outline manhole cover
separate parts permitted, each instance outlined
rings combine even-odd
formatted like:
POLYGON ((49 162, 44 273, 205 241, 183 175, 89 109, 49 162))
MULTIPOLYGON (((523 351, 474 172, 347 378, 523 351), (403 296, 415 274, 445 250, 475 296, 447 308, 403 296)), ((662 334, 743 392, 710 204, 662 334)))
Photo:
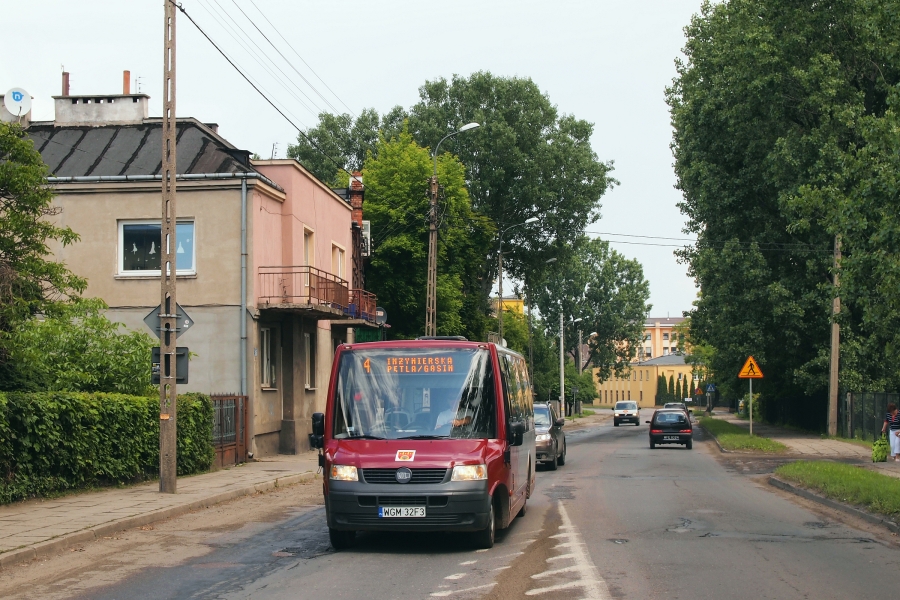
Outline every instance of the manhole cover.
POLYGON ((322 544, 318 544, 307 547, 287 547, 271 554, 276 557, 287 557, 294 556, 305 559, 310 559, 334 552, 329 542, 322 544))

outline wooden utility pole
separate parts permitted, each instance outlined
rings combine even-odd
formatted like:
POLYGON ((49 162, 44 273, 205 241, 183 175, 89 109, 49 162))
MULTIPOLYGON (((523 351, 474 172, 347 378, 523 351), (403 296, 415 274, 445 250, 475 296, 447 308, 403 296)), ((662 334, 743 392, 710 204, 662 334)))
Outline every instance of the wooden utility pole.
POLYGON ((427 276, 426 321, 425 336, 436 336, 436 276, 437 242, 437 216, 438 182, 435 165, 435 171, 430 182, 431 192, 429 218, 429 242, 427 276))
POLYGON ((831 338, 828 415, 828 434, 835 437, 838 433, 838 403, 839 379, 840 333, 837 319, 840 312, 839 279, 839 265, 841 257, 841 239, 839 235, 835 237, 834 252, 834 267, 833 282, 834 288, 833 311, 831 333, 831 338))
POLYGON ((176 6, 171 0, 164 0, 165 14, 164 41, 164 97, 162 132, 162 181, 161 238, 160 242, 161 258, 160 368, 160 473, 159 488, 161 493, 175 493, 177 480, 176 443, 176 347, 177 343, 176 304, 176 106, 175 98, 176 68, 176 6))

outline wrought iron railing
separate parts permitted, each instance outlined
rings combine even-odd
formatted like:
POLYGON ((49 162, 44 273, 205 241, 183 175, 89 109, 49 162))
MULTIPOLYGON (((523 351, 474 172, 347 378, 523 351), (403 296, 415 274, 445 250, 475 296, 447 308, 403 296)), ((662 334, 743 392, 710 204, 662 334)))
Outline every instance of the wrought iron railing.
POLYGON ((311 266, 265 266, 259 268, 259 300, 268 304, 304 304, 323 305, 344 311, 348 309, 350 304, 350 292, 348 282, 340 277, 311 266))
POLYGON ((350 289, 347 281, 326 271, 309 266, 266 266, 259 268, 259 300, 268 305, 291 304, 306 304, 324 306, 338 310, 349 317, 375 322, 376 295, 361 289, 350 289))

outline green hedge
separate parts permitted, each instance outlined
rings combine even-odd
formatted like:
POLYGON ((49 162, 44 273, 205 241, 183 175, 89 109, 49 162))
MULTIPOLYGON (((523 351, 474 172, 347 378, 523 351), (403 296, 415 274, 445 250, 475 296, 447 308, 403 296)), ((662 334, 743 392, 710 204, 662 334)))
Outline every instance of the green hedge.
MULTIPOLYGON (((137 481, 159 475, 159 404, 156 398, 103 393, 65 392, 0 393, 0 504, 77 488, 137 481)), ((185 475, 208 470, 215 459, 211 436, 213 408, 209 397, 201 394, 186 394, 178 397, 178 475, 185 475)))

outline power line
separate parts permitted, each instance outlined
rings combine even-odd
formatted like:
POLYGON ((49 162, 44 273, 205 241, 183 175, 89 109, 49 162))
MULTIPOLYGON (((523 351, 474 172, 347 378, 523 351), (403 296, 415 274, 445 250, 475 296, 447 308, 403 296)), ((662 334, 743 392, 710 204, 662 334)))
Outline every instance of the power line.
POLYGON ((316 77, 335 97, 343 106, 348 109, 355 118, 356 114, 327 84, 312 68, 303 58, 290 43, 280 32, 262 11, 255 3, 254 0, 250 0, 250 2, 269 24, 279 36, 316 77))
MULTIPOLYGON (((339 112, 331 103, 328 99, 324 97, 312 83, 308 81, 304 75, 288 60, 280 50, 243 10, 237 3, 236 0, 232 0, 232 2, 250 23, 259 33, 297 74, 328 106, 335 113, 339 112)), ((324 112, 320 108, 320 112, 324 112)))

